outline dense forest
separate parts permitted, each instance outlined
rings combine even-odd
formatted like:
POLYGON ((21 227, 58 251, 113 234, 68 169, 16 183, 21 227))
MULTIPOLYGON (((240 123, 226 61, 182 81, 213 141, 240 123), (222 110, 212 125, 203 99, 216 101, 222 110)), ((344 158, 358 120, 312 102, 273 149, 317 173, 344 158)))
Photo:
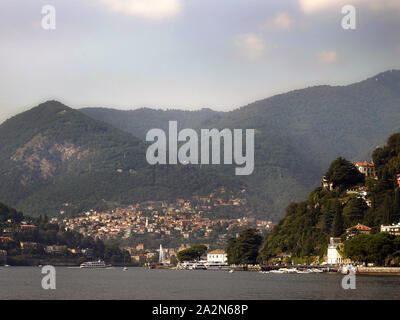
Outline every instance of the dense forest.
MULTIPOLYGON (((360 223, 372 228, 371 242, 383 240, 372 236, 380 231, 380 225, 400 222, 400 190, 396 180, 400 170, 400 134, 393 134, 387 141, 386 146, 376 148, 373 153, 373 159, 377 172, 377 179, 371 178, 364 179, 354 165, 343 158, 339 158, 332 162, 326 176, 334 185, 333 189, 318 187, 311 192, 307 200, 302 202, 292 203, 286 208, 286 215, 268 235, 260 252, 260 260, 267 261, 272 258, 286 253, 296 257, 322 257, 326 252, 329 237, 341 237, 346 241, 346 229, 360 223), (371 200, 370 207, 363 198, 347 192, 348 188, 356 185, 366 185, 368 193, 366 199, 371 200)), ((347 253, 353 255, 352 251, 348 248, 347 253)), ((394 243, 393 250, 398 250, 394 243)), ((376 262, 380 258, 374 258, 376 262)))

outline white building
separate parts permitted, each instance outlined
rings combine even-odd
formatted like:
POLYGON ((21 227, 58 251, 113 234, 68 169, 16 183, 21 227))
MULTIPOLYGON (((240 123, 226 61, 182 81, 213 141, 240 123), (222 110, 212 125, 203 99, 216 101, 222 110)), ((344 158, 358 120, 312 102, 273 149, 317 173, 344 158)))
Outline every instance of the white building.
POLYGON ((322 180, 322 184, 323 188, 329 190, 333 190, 333 182, 329 182, 326 177, 325 175, 322 180))
POLYGON ((227 262, 227 253, 223 250, 217 249, 212 251, 207 254, 207 262, 210 263, 215 263, 226 264, 227 262))
POLYGON ((381 225, 381 232, 387 232, 393 235, 400 236, 400 222, 397 224, 389 225, 387 226, 381 225))
POLYGON ((364 161, 366 162, 356 162, 356 164, 355 165, 358 170, 367 177, 370 177, 377 178, 377 176, 375 166, 373 163, 371 163, 364 161))
POLYGON ((327 258, 327 262, 328 264, 337 265, 343 264, 344 260, 342 256, 340 254, 338 250, 340 243, 340 238, 335 238, 331 237, 330 239, 330 243, 328 246, 327 258))

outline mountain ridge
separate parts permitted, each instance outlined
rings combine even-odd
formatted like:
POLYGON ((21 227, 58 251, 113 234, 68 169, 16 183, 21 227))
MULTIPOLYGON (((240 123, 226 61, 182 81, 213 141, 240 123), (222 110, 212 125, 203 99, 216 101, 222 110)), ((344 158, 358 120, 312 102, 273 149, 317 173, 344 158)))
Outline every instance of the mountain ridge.
POLYGON ((28 213, 42 208, 39 202, 49 202, 48 210, 60 210, 59 200, 70 197, 79 191, 77 211, 97 203, 119 203, 129 200, 129 194, 133 194, 136 199, 151 197, 158 199, 207 190, 225 184, 235 186, 246 185, 250 209, 258 216, 278 220, 282 215, 287 204, 304 198, 311 187, 318 185, 322 174, 331 159, 342 156, 354 161, 370 159, 370 153, 378 145, 382 145, 386 137, 400 128, 400 70, 384 72, 360 82, 344 86, 316 86, 277 95, 228 112, 219 112, 208 109, 193 111, 141 109, 130 111, 117 111, 110 109, 94 109, 75 110, 55 101, 48 101, 32 109, 11 118, 0 125, 0 178, 9 185, 0 189, 0 200, 28 213), (178 120, 179 129, 189 126, 197 130, 204 128, 255 129, 255 171, 251 176, 240 178, 234 176, 230 166, 222 166, 205 169, 194 166, 149 166, 145 159, 146 144, 143 140, 148 130, 154 128, 166 129, 170 120, 178 120), (112 183, 105 184, 104 179, 112 183), (90 188, 97 191, 91 193, 90 188))
POLYGON ((71 214, 76 214, 84 210, 109 208, 123 204, 130 204, 144 200, 164 200, 191 195, 196 192, 210 192, 221 185, 224 178, 218 179, 218 174, 190 166, 182 167, 150 166, 146 160, 146 144, 130 134, 99 121, 93 119, 76 110, 55 101, 48 101, 32 109, 18 115, 8 120, 0 126, 0 200, 28 214, 35 215, 43 213, 54 215, 61 211, 71 214))
MULTIPOLYGON (((255 147, 256 157, 254 174, 244 179, 254 193, 257 210, 277 219, 283 212, 286 205, 292 201, 297 201, 306 196, 307 190, 318 184, 325 168, 334 157, 343 156, 351 160, 370 159, 372 150, 378 145, 382 145, 389 134, 400 130, 400 70, 389 70, 352 84, 339 86, 321 85, 291 91, 263 99, 231 111, 215 113, 204 119, 196 119, 195 114, 191 114, 194 129, 207 128, 233 128, 242 129, 251 128, 256 130, 255 147)), ((137 122, 141 123, 141 131, 135 135, 143 138, 147 130, 154 128, 161 128, 165 130, 168 120, 176 120, 173 114, 162 110, 162 117, 156 120, 157 110, 152 110, 152 122, 137 117, 132 125, 133 128, 137 122)), ((97 113, 96 118, 106 122, 111 120, 97 113)), ((111 112, 114 120, 120 116, 118 111, 111 112)), ((92 117, 91 109, 85 109, 84 113, 92 117)), ((130 112, 135 115, 135 109, 130 112)))

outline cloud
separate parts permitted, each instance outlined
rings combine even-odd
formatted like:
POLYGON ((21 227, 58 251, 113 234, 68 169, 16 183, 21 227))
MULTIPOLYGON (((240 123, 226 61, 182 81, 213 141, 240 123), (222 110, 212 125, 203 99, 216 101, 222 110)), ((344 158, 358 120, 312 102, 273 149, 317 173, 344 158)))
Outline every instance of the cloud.
POLYGON ((245 57, 251 59, 256 59, 261 57, 265 54, 266 48, 264 41, 261 37, 255 34, 251 33, 247 34, 242 34, 235 37, 234 42, 236 46, 245 57))
POLYGON ((364 7, 373 11, 391 10, 396 9, 400 9, 400 1, 398 0, 342 0, 298 0, 301 10, 306 13, 314 13, 322 11, 328 11, 335 10, 339 12, 341 8, 345 5, 352 5, 356 7, 364 7))
POLYGON ((318 53, 317 54, 317 59, 320 64, 331 64, 336 62, 337 60, 337 55, 336 51, 323 51, 318 53))
POLYGON ((344 4, 340 4, 345 2, 344 0, 299 0, 300 7, 303 12, 308 13, 312 13, 320 11, 328 10, 337 8, 341 8, 344 4))
POLYGON ((284 13, 278 13, 270 22, 273 26, 279 29, 286 30, 290 28, 293 23, 293 21, 288 14, 283 12, 284 13))
POLYGON ((173 17, 181 12, 181 5, 180 0, 100 0, 103 4, 107 6, 112 11, 129 15, 142 17, 152 19, 160 19, 173 17))

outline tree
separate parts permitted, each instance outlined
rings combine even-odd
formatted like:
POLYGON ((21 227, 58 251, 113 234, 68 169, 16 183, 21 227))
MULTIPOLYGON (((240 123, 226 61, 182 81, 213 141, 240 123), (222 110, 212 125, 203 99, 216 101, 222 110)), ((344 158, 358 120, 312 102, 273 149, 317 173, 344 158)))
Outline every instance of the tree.
POLYGON ((369 234, 371 235, 363 234, 359 235, 345 242, 344 252, 346 256, 350 258, 352 261, 368 263, 371 262, 377 265, 385 265, 388 257, 391 257, 397 254, 398 249, 398 241, 395 236, 391 235, 387 233, 379 233, 375 234, 369 234))
POLYGON ((258 256, 259 250, 262 240, 261 236, 256 229, 248 228, 241 232, 238 238, 234 239, 230 239, 227 250, 228 256, 228 262, 232 264, 255 264, 258 256))
POLYGON ((205 245, 199 244, 200 245, 195 245, 189 248, 178 252, 178 253, 177 257, 179 261, 186 261, 199 260, 203 254, 207 251, 207 247, 205 245))
POLYGON ((328 180, 334 184, 334 188, 338 187, 342 189, 357 185, 364 182, 365 178, 363 174, 359 172, 355 165, 345 159, 345 158, 340 157, 332 162, 328 170, 325 175, 328 180))
POLYGON ((351 200, 346 204, 346 205, 343 210, 344 222, 345 227, 350 227, 354 225, 363 221, 364 215, 364 214, 368 208, 368 207, 363 199, 354 197, 356 198, 349 199, 351 200))
POLYGON ((333 228, 332 233, 333 237, 338 237, 342 235, 344 230, 343 225, 343 219, 342 212, 339 201, 336 201, 335 208, 335 214, 333 224, 333 228))

